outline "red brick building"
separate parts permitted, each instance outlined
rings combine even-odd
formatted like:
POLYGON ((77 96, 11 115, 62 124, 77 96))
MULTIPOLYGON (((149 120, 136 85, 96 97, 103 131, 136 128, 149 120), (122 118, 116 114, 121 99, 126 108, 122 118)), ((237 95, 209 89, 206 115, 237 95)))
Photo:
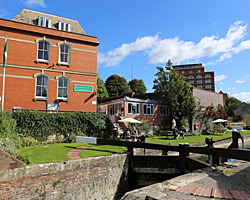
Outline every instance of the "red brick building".
MULTIPOLYGON (((23 109, 35 109, 39 110, 56 109, 63 111, 96 111, 97 71, 97 58, 98 38, 86 34, 78 22, 75 20, 26 9, 24 9, 12 20, 0 19, 0 49, 3 51, 0 54, 0 66, 3 66, 3 56, 5 37, 6 35, 8 39, 8 55, 6 69, 5 91, 4 104, 4 110, 11 110, 15 107, 23 109)), ((0 67, 0 94, 2 94, 2 87, 3 67, 0 67)))
POLYGON ((166 99, 161 99, 154 93, 137 94, 131 93, 124 93, 124 95, 115 97, 103 98, 98 98, 99 107, 99 111, 108 114, 115 123, 120 119, 126 118, 130 118, 139 119, 145 121, 150 122, 152 126, 158 126, 162 121, 167 121, 168 125, 171 125, 171 120, 170 115, 169 104, 166 99))
POLYGON ((186 82, 190 83, 190 84, 199 89, 202 89, 211 91, 215 92, 215 91, 214 72, 204 72, 204 66, 203 68, 201 62, 200 64, 196 64, 180 65, 174 65, 172 66, 174 71, 178 71, 180 73, 185 77, 186 77, 186 82))

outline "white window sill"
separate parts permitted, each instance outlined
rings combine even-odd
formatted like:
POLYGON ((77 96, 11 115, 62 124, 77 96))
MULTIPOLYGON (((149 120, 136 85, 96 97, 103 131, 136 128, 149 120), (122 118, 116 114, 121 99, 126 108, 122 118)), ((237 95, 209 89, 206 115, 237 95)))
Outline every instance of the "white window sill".
POLYGON ((50 61, 44 60, 40 60, 38 59, 34 62, 39 63, 46 63, 48 66, 50 63, 50 61))
POLYGON ((69 99, 61 98, 57 98, 56 101, 59 102, 61 101, 69 103, 69 99))
POLYGON ((61 66, 66 66, 70 67, 71 65, 68 63, 62 63, 60 62, 56 65, 60 66, 63 65, 61 66))
POLYGON ((36 97, 32 100, 35 102, 38 101, 44 101, 48 102, 48 98, 36 97))

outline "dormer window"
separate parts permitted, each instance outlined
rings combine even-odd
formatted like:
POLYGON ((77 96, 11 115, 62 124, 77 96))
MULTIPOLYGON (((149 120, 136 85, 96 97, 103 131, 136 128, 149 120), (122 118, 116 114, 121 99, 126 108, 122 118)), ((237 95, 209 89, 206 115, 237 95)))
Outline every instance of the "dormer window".
POLYGON ((59 21, 59 27, 58 25, 59 30, 66 31, 70 32, 70 23, 66 21, 59 21))
POLYGON ((51 28, 51 19, 47 17, 43 16, 39 16, 38 21, 38 26, 44 27, 51 28))

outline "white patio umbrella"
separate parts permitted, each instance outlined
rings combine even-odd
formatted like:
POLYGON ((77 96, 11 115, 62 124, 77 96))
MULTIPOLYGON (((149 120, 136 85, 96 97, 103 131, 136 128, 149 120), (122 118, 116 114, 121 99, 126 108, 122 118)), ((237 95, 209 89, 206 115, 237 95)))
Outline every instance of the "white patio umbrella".
POLYGON ((212 122, 215 123, 227 122, 227 120, 219 119, 216 120, 212 122))
POLYGON ((126 119, 118 120, 118 122, 122 122, 135 123, 141 123, 141 122, 135 119, 131 118, 124 118, 126 119))
MULTIPOLYGON (((129 128, 130 126, 130 124, 133 123, 141 123, 141 122, 135 119, 131 118, 124 118, 126 119, 118 120, 118 122, 125 122, 129 123, 129 128)), ((131 132, 130 128, 129 129, 131 132)))
POLYGON ((172 121, 172 129, 174 129, 176 125, 176 122, 174 118, 172 121))

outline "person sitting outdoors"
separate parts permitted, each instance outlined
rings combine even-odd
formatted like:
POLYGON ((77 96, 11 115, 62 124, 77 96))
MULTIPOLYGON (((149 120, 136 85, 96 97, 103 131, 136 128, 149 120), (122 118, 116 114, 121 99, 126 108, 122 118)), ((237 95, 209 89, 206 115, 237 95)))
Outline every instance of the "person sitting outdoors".
POLYGON ((135 140, 135 138, 139 137, 138 136, 138 132, 135 127, 133 127, 132 134, 132 139, 135 140))
POLYGON ((137 142, 140 142, 145 143, 146 141, 145 142, 146 138, 146 137, 144 133, 142 133, 142 134, 139 138, 138 136, 137 142))
POLYGON ((182 131, 181 129, 183 139, 185 139, 185 135, 187 134, 187 130, 183 125, 182 127, 182 131))
POLYGON ((124 130, 123 137, 126 141, 129 137, 130 139, 130 133, 128 129, 127 128, 124 130))
POLYGON ((175 128, 173 130, 173 134, 174 138, 172 139, 178 139, 179 136, 178 135, 179 131, 175 125, 175 128))

